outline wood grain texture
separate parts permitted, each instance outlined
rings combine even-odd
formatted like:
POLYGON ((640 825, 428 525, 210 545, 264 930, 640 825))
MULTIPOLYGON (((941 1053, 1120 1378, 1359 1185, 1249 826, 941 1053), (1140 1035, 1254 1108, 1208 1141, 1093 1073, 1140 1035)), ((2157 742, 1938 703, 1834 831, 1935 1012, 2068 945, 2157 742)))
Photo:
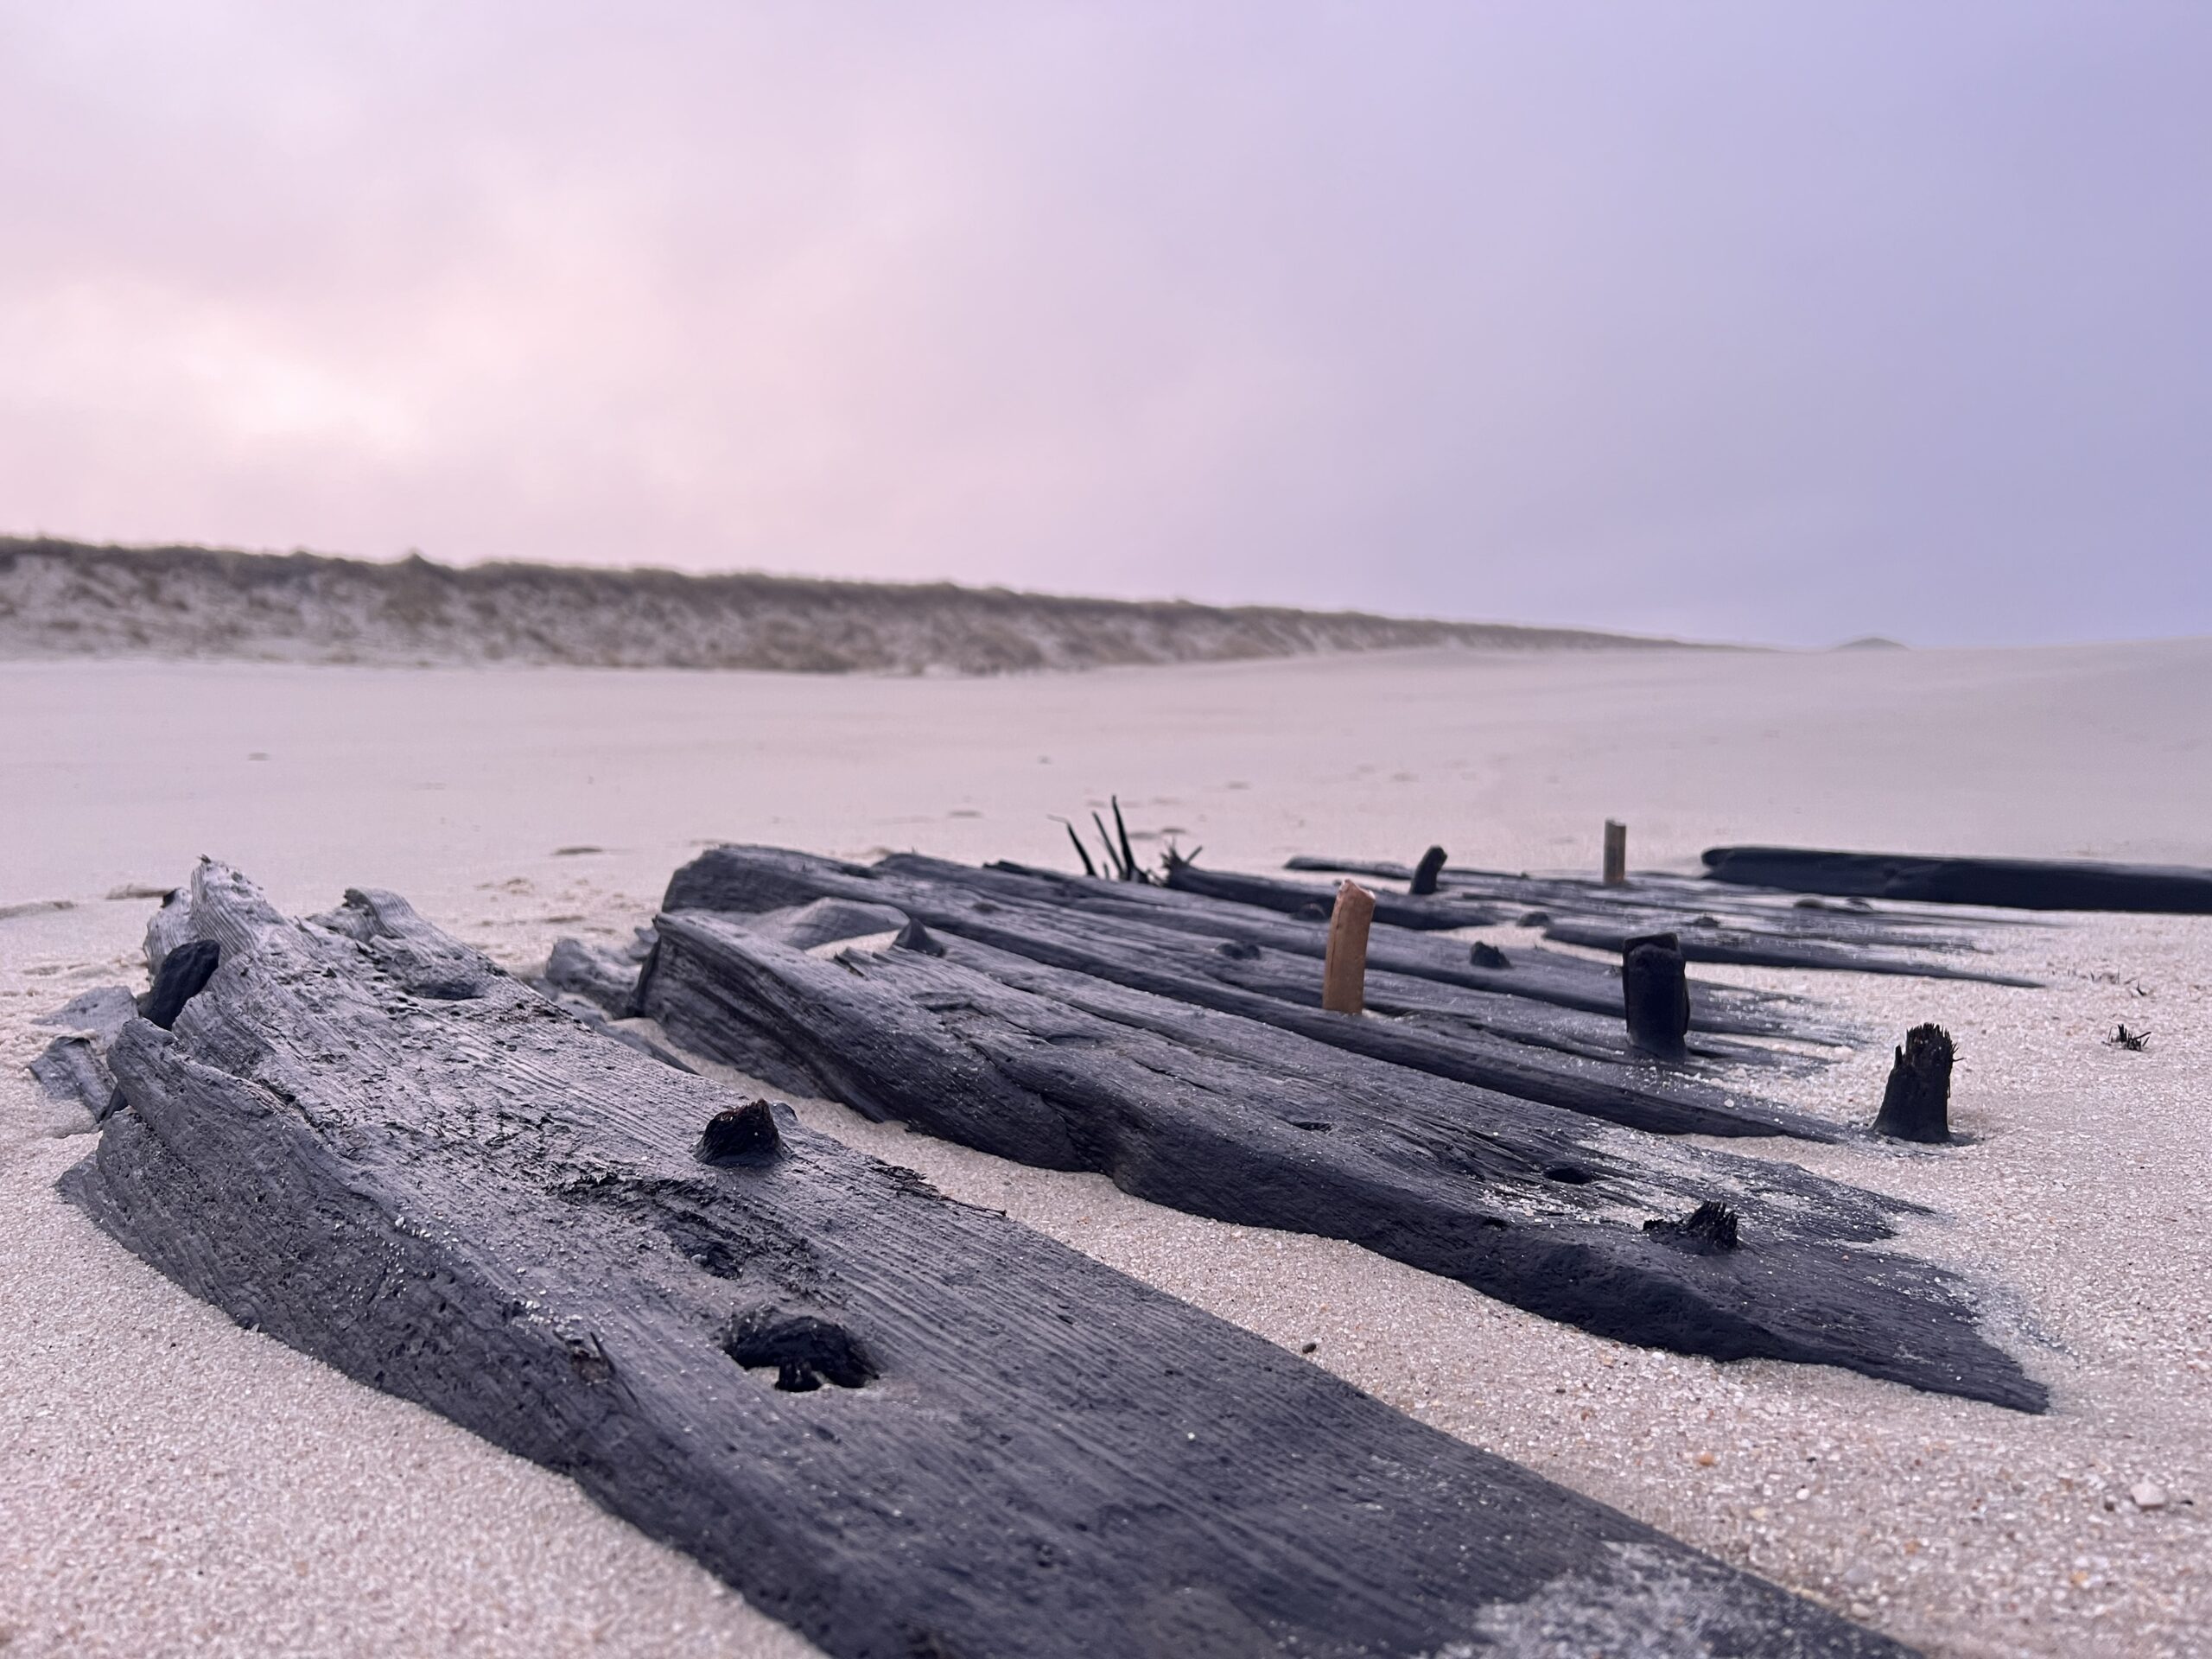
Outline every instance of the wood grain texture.
POLYGON ((1322 1008, 1330 1013, 1358 1015, 1364 1012, 1369 935, 1375 911, 1374 895, 1349 879, 1338 886, 1332 915, 1325 955, 1322 990, 1322 1008))
MULTIPOLYGON (((986 896, 1022 897, 1078 913, 1135 920, 1209 938, 1257 944, 1290 956, 1324 957, 1326 923, 1163 887, 1135 890, 1001 861, 979 868, 912 854, 899 854, 867 868, 882 874, 910 874, 974 888, 986 896)), ((1370 968, 1514 1000, 1615 1017, 1623 999, 1618 966, 1538 946, 1516 945, 1503 962, 1486 961, 1463 942, 1382 923, 1370 930, 1370 968)), ((1696 981, 1692 1027, 1700 1032, 1850 1044, 1860 1035, 1802 996, 1696 981)))
POLYGON ((1815 893, 2038 910, 2069 910, 2212 914, 2212 870, 2191 867, 2150 866, 2075 861, 1926 856, 1756 846, 1708 849, 1701 856, 1713 880, 1815 893))
MULTIPOLYGON (((675 873, 663 903, 668 912, 695 910, 753 913, 832 898, 894 906, 938 933, 952 934, 1058 967, 1264 1023, 1370 1058, 1660 1134, 1836 1139, 1838 1131, 1820 1121, 1771 1104, 1746 1090, 1630 1056, 1621 1020, 1620 980, 1611 979, 1612 1027, 1624 1036, 1609 1055, 1572 1045, 1526 1040, 1480 1020, 1349 1019, 1320 1007, 1319 976, 1305 960, 1224 952, 1188 935, 1090 913, 1075 915, 1011 894, 978 895, 957 882, 938 881, 908 868, 862 867, 778 848, 727 847, 710 849, 675 873)), ((1369 973, 1370 996, 1393 990, 1369 973)))
POLYGON ((1560 1112, 1372 1061, 1235 1014, 1161 996, 939 931, 938 953, 849 950, 829 961, 776 942, 776 919, 687 910, 657 918, 662 941, 640 989, 640 1004, 679 1043, 781 1085, 831 1096, 861 1110, 1033 1166, 1100 1171, 1135 1196, 1222 1219, 1344 1238, 1532 1311, 1618 1339, 1724 1359, 1761 1357, 1824 1363, 2028 1410, 2042 1409, 2044 1391, 1979 1333, 1965 1287, 1927 1262, 1864 1246, 1889 1234, 1900 1205, 1793 1168, 1602 1129, 1560 1112), (1745 1249, 1724 1257, 1689 1255, 1627 1217, 1664 1224, 1716 1200, 1747 1217, 1745 1249))
MULTIPOLYGON (((1700 908, 1638 902, 1617 906, 1609 900, 1632 889, 1594 884, 1502 878, 1490 893, 1479 881, 1443 880, 1432 898, 1378 893, 1377 920, 1410 931, 1443 931, 1513 918, 1503 893, 1523 892, 1522 919, 1544 927, 1546 938, 1616 954, 1627 938, 1662 929, 1679 932, 1687 960, 1976 981, 2025 987, 2036 982, 1973 965, 1966 957, 1975 949, 1970 934, 1957 927, 1867 925, 1857 917, 1769 907, 1758 915, 1733 914, 1724 919, 1710 900, 1700 908)), ((1185 863, 1172 869, 1166 878, 1173 887, 1295 915, 1326 900, 1328 893, 1307 882, 1203 869, 1185 863)))
POLYGON ((1564 1618, 1581 1638, 1662 1653, 1878 1656, 1902 1649, 1509 1464, 1426 1428, 1281 1351, 785 1120, 779 1154, 760 1166, 701 1164, 694 1146, 732 1096, 601 1039, 382 893, 355 893, 326 918, 287 920, 234 872, 205 864, 194 880, 193 926, 222 960, 168 1032, 133 1019, 110 1053, 125 1100, 64 1190, 127 1246, 238 1319, 574 1478, 601 1503, 684 1551, 841 1659, 1007 1655, 1401 1655, 1551 1652, 1564 1618))

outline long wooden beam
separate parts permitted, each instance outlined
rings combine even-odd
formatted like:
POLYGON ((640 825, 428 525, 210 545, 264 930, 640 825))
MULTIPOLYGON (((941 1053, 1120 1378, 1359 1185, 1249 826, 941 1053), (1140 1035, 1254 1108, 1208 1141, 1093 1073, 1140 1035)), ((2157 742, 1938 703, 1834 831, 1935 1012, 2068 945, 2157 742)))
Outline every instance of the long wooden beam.
POLYGON ((702 854, 675 874, 664 902, 667 909, 751 912, 825 898, 893 905, 925 925, 1039 961, 1256 1020, 1369 1057, 1657 1133, 1834 1139, 1832 1126, 1700 1077, 1623 1058, 1605 1058, 1518 1040, 1469 1022, 1443 1027, 1414 1020, 1348 1016, 1268 993, 1239 981, 1248 970, 1264 975, 1280 965, 1222 954, 1173 931, 1078 916, 1026 900, 976 898, 960 887, 774 849, 725 846, 702 854))

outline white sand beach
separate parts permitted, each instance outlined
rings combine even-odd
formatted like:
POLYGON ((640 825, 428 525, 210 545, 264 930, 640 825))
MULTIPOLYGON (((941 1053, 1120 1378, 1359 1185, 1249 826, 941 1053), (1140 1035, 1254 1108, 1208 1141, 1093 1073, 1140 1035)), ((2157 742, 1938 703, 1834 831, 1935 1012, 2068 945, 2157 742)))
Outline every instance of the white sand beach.
MULTIPOLYGON (((1062 827, 1117 791, 1133 828, 1225 868, 1270 870, 1293 852, 1410 860, 1432 841, 1478 868, 1594 870, 1604 817, 1629 823, 1631 866, 1688 870, 1703 846, 1733 841, 2212 864, 2212 641, 1999 652, 1402 653, 978 680, 532 669, 420 670, 80 660, 0 664, 0 1652, 13 1655, 786 1655, 812 1651, 688 1562, 594 1508, 567 1482, 232 1323, 130 1258, 52 1191, 93 1141, 22 1070, 50 1035, 32 1020, 94 984, 143 982, 138 943, 154 899, 207 853, 236 863, 289 910, 321 909, 351 885, 397 888, 435 923, 523 970, 563 934, 626 938, 680 861, 717 841, 762 841, 859 858, 893 849, 1072 866, 1062 827)), ((2212 1654, 2212 918, 2071 917, 2002 931, 2003 960, 2046 988, 1707 968, 1703 975, 1807 992, 1886 1033, 1937 1020, 1961 1044, 1954 1121, 1972 1143, 1936 1152, 1859 1145, 1757 1148, 1937 1209, 1907 1242, 1972 1279, 1998 1336, 2053 1393, 2039 1418, 1809 1367, 1700 1361, 1621 1346, 1536 1318, 1343 1243, 1212 1224, 1128 1198, 1100 1178, 1042 1173, 804 1102, 807 1120, 1294 1350, 1427 1421, 1939 1656, 2212 1654), (2105 1041, 2120 1021, 2152 1033, 2141 1053, 2105 1041)), ((1879 1043, 1780 1091, 1795 1106, 1850 1122, 1871 1119, 1890 1056, 1879 1043)))

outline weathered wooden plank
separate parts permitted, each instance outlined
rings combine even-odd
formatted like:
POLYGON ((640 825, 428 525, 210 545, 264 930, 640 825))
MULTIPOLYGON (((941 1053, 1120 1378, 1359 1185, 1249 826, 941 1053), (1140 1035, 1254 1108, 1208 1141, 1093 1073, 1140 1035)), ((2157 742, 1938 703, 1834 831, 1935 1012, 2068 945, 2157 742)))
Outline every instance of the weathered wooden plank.
POLYGON ((2036 910, 2069 910, 2212 914, 2212 870, 2190 867, 2152 866, 2077 861, 1926 856, 1758 846, 1709 849, 1701 857, 1713 880, 1812 893, 2036 910))
MULTIPOLYGON (((1311 918, 1326 918, 1332 893, 1310 883, 1206 868, 1185 861, 1170 865, 1165 881, 1170 888, 1311 918)), ((1376 922, 1421 932, 1491 925, 1512 919, 1509 912, 1443 891, 1423 898, 1383 892, 1376 893, 1376 922)))
MULTIPOLYGON (((1382 1014, 1412 1016, 1594 1059, 1624 1062, 1635 1055, 1624 1025, 1624 995, 1618 973, 1593 972, 1588 978, 1605 995, 1558 1003, 1505 994, 1496 987, 1515 973, 1540 975, 1554 963, 1592 965, 1557 953, 1519 951, 1501 969, 1471 971, 1464 977, 1482 982, 1475 988, 1435 975, 1412 974, 1394 945, 1370 929, 1366 991, 1370 1009, 1382 1014)), ((1086 944, 1121 942, 1141 947, 1159 961, 1281 1000, 1319 1007, 1320 981, 1308 938, 1279 926, 1270 916, 1251 929, 1226 925, 1211 931, 1160 925, 1165 912, 1126 912, 1075 906, 1084 919, 1074 936, 1086 944)), ((1705 1035, 1692 1057, 1753 1067, 1787 1062, 1777 1050, 1717 1035, 1705 1035)), ((1072 907, 1010 884, 978 884, 976 888, 1001 906, 1000 914, 1027 915, 1035 904, 1055 912, 1072 907)), ((877 868, 966 891, 970 885, 946 876, 962 868, 902 857, 877 868)), ((960 915, 957 899, 947 899, 949 915, 960 915)), ((1465 952, 1455 952, 1455 961, 1472 966, 1465 952)), ((1700 997, 1713 988, 1699 985, 1700 997)))
MULTIPOLYGON (((1938 953, 1969 950, 1971 941, 1940 929, 1872 933, 1853 928, 1848 917, 1832 922, 1808 912, 1806 920, 1789 921, 1783 913, 1724 927, 1712 913, 1655 906, 1609 906, 1605 899, 1627 890, 1545 882, 1547 888, 1573 887, 1572 893, 1555 893, 1545 904, 1573 912, 1560 915, 1548 908, 1534 912, 1554 942, 1618 951, 1624 938, 1658 930, 1678 931, 1688 959, 1825 971, 1849 970, 2029 986, 2035 981, 1951 963, 1937 955, 1903 955, 1904 950, 1938 953)), ((1308 883, 1202 869, 1186 863, 1172 868, 1166 879, 1172 887, 1295 913, 1310 908, 1327 893, 1308 883)), ((1377 893, 1378 916, 1403 929, 1437 931, 1480 925, 1503 913, 1456 882, 1431 897, 1377 893)))
POLYGON ((1054 908, 1009 899, 977 899, 959 888, 773 849, 726 847, 703 853, 671 878, 666 908, 752 912, 830 897, 893 905, 927 926, 1082 973, 1268 1023, 1363 1055, 1656 1133, 1836 1138, 1833 1127, 1694 1076, 1678 1074, 1654 1064, 1519 1042, 1468 1021, 1452 1024, 1340 1015, 1319 1007, 1318 982, 1301 1001, 1269 995, 1239 981, 1268 974, 1275 964, 1196 947, 1187 937, 1128 922, 1102 929, 1091 916, 1071 919, 1054 908))
MULTIPOLYGON (((1901 956, 1890 951, 1818 939, 1793 938, 1768 932, 1701 925, 1694 918, 1669 929, 1677 933, 1685 960, 1819 971, 1851 971, 1887 976, 1958 980, 2027 988, 2037 988, 2039 982, 2023 976, 1970 966, 1955 960, 1901 956)), ((1650 925, 1643 919, 1630 924, 1572 918, 1553 921, 1543 932, 1547 940, 1616 953, 1650 925)))
POLYGON ((329 918, 288 922, 234 873, 205 865, 194 882, 193 928, 223 959, 168 1033, 134 1019, 109 1054, 126 1101, 64 1189, 114 1236, 194 1293, 362 1381, 425 1404, 512 1451, 569 1474, 601 1503, 684 1551, 841 1659, 929 1655, 1351 1656, 1546 1650, 1548 1623, 1569 1606, 1593 1640, 1628 1647, 1665 1628, 1689 1651, 1893 1656, 1897 1647, 1394 1411, 1267 1344, 783 1118, 766 1162, 700 1162, 696 1144, 734 1096, 600 1039, 385 894, 357 893, 329 918))
POLYGON ((1721 1358, 1763 1357, 1820 1363, 2027 1409, 2041 1409, 2043 1391, 1979 1333, 1957 1281, 1924 1262, 1858 1246, 1888 1234, 1891 1202, 1790 1168, 1586 1128, 1509 1098, 1373 1065, 1260 1023, 1182 1004, 938 933, 936 955, 895 949, 820 959, 775 944, 752 918, 692 911, 658 918, 662 941, 639 995, 676 1041, 751 1071, 1023 1163, 1101 1171, 1132 1193, 1202 1215, 1348 1239, 1529 1310, 1620 1339, 1721 1358), (1715 1201, 1751 1218, 1738 1252, 1686 1251, 1669 1229, 1685 1214, 1715 1201))
MULTIPOLYGON (((1002 861, 978 868, 913 854, 899 854, 860 869, 913 875, 974 888, 988 896, 1028 898, 1085 914, 1136 919, 1207 938, 1256 944, 1293 955, 1323 957, 1326 925, 1275 912, 1160 887, 1135 888, 1002 861)), ((1613 1018, 1623 1010, 1619 969, 1564 952, 1518 945, 1510 952, 1472 947, 1427 932, 1377 925, 1370 935, 1370 966, 1408 976, 1613 1018)), ((1857 1037, 1810 1002, 1794 995, 1693 981, 1693 1030, 1847 1044, 1857 1037)))
MULTIPOLYGON (((1878 908, 1862 898, 1833 905, 1784 890, 1740 884, 1721 885, 1710 878, 1639 870, 1618 888, 1577 878, 1508 873, 1446 865, 1437 872, 1437 890, 1474 899, 1577 914, 1628 917, 1641 911, 1662 917, 1688 916, 1707 912, 1736 923, 1855 942, 1910 941, 1914 947, 1935 950, 1970 948, 1978 932, 1985 928, 2021 925, 2025 918, 1979 917, 1968 919, 1924 906, 1878 908)), ((1356 875, 1384 881, 1413 880, 1413 868, 1392 862, 1297 855, 1283 866, 1293 873, 1356 875)))

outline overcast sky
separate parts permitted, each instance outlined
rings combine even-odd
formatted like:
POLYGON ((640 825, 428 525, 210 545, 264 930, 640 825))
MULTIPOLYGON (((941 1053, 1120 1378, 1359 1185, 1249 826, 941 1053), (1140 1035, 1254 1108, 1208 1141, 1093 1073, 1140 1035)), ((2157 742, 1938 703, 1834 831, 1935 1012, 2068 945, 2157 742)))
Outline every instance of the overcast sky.
POLYGON ((92 538, 805 572, 1329 606, 1816 644, 1876 631, 1924 644, 2212 632, 2212 4, 2004 3, 1171 3, 222 6, 0 1, 0 528, 92 538))

